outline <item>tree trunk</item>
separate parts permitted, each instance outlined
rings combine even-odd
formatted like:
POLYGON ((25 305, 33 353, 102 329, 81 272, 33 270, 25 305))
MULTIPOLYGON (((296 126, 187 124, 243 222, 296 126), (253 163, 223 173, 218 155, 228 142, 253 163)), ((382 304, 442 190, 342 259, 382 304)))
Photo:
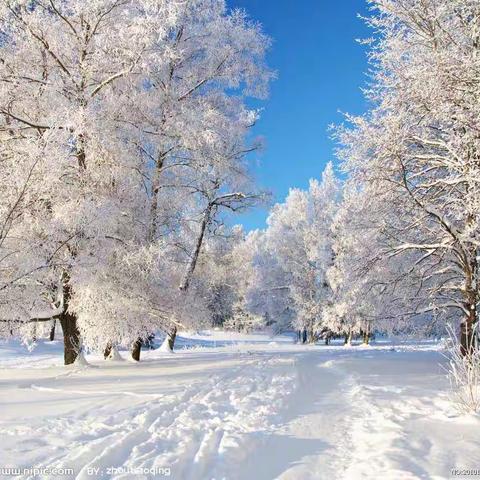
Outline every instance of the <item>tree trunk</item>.
POLYGON ((110 355, 112 351, 112 344, 109 342, 106 346, 104 350, 104 359, 106 360, 110 355))
POLYGON ((307 330, 305 329, 303 329, 302 336, 302 342, 304 345, 307 341, 307 330))
POLYGON ((55 338, 56 320, 53 320, 53 323, 50 331, 49 338, 50 341, 54 341, 55 339, 55 338))
POLYGON ((464 303, 467 314, 460 326, 460 352, 463 357, 470 356, 477 349, 476 334, 477 312, 478 291, 477 286, 478 269, 477 252, 477 247, 472 247, 469 252, 470 261, 465 269, 465 278, 466 276, 464 295, 465 303, 464 303))
POLYGON ((68 311, 69 300, 71 294, 70 287, 68 283, 69 278, 67 274, 65 274, 63 289, 64 307, 62 314, 58 317, 63 331, 64 345, 64 362, 66 366, 74 363, 78 355, 80 347, 80 334, 77 325, 77 319, 76 315, 68 311))
POLYGON ((210 221, 212 206, 210 203, 205 210, 203 216, 194 250, 190 258, 184 277, 180 286, 180 290, 185 291, 188 289, 191 280, 196 266, 202 245, 206 229, 210 221))
POLYGON ((78 355, 80 346, 80 337, 77 325, 77 316, 66 311, 59 316, 61 326, 63 331, 64 343, 64 362, 66 366, 74 363, 78 355))
POLYGON ((138 338, 134 343, 132 349, 131 355, 133 360, 138 361, 140 361, 140 356, 142 343, 143 343, 141 338, 138 338))
POLYGON ((363 343, 364 345, 368 345, 369 344, 370 336, 370 326, 368 322, 367 324, 364 331, 363 332, 363 343))
POLYGON ((177 327, 174 326, 167 334, 167 338, 168 346, 171 351, 173 351, 176 337, 177 333, 177 327))
POLYGON ((160 188, 160 177, 162 170, 165 158, 168 152, 163 152, 158 155, 156 162, 155 169, 152 181, 152 193, 150 207, 150 223, 148 235, 148 241, 153 242, 155 238, 157 230, 157 224, 158 220, 157 216, 158 206, 158 195, 160 188))

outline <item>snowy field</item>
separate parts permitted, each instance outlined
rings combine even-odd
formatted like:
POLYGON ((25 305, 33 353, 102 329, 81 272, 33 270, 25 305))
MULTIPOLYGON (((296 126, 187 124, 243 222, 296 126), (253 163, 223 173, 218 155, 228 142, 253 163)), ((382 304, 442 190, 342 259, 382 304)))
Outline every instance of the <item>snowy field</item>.
POLYGON ((62 475, 5 475, 0 478, 95 478, 252 479, 452 479, 452 469, 480 468, 480 418, 471 416, 459 416, 448 401, 448 384, 441 366, 444 360, 437 344, 432 342, 389 343, 380 341, 370 347, 302 346, 293 344, 290 336, 278 337, 273 340, 266 336, 206 332, 202 335, 180 335, 178 353, 168 354, 155 350, 142 352, 142 361, 137 364, 128 360, 106 361, 97 356, 88 356, 89 366, 64 367, 59 342, 41 343, 30 353, 16 342, 0 343, 0 465, 24 468, 61 468, 73 471, 62 475))

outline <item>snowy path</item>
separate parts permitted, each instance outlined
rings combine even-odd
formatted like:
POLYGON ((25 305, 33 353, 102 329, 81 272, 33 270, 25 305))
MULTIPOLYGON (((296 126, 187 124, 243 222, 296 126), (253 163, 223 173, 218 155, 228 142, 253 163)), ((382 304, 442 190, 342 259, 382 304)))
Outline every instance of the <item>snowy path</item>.
POLYGON ((296 392, 292 396, 282 424, 269 437, 266 448, 257 454, 248 471, 250 478, 267 479, 277 478, 285 480, 322 479, 449 479, 452 468, 477 468, 480 463, 480 418, 458 417, 449 404, 446 392, 446 380, 439 364, 443 359, 437 352, 405 349, 395 351, 357 348, 352 350, 316 351, 302 355, 297 362, 299 384, 296 392), (261 459, 275 451, 275 460, 261 464, 261 459))
MULTIPOLYGON (((455 416, 446 399, 446 382, 439 366, 441 357, 432 344, 398 347, 393 352, 386 345, 369 348, 308 347, 252 340, 251 344, 240 346, 222 346, 169 355, 147 352, 142 363, 106 362, 91 356, 92 368, 72 370, 58 365, 60 359, 45 349, 14 361, 20 353, 0 346, 0 465, 73 468, 75 474, 61 478, 162 478, 162 468, 170 468, 172 478, 181 480, 236 479, 385 479, 450 478, 451 468, 480 468, 480 420, 455 416), (159 474, 131 475, 139 469, 156 469, 159 474)), ((15 478, 33 478, 25 474, 15 478)))
POLYGON ((266 479, 281 478, 287 479, 314 478, 337 478, 337 461, 345 458, 347 448, 345 435, 348 431, 344 422, 350 407, 347 397, 349 386, 345 384, 345 376, 330 368, 331 360, 326 361, 319 358, 318 352, 309 352, 297 356, 296 366, 298 382, 296 390, 290 398, 289 406, 284 413, 282 422, 269 437, 264 448, 256 454, 250 463, 250 477, 266 479), (262 459, 273 454, 275 459, 262 463, 262 459))

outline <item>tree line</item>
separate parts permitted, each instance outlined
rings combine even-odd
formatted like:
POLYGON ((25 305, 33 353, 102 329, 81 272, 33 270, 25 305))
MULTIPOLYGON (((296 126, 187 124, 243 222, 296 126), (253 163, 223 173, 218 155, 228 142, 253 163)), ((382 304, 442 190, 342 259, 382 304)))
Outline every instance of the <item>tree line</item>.
POLYGON ((480 4, 475 0, 371 0, 371 17, 364 19, 373 31, 373 37, 366 41, 370 63, 369 81, 364 93, 370 107, 363 116, 346 116, 345 124, 334 129, 341 181, 335 178, 331 165, 326 168, 321 184, 311 181, 308 191, 292 189, 284 203, 275 206, 271 212, 266 230, 252 233, 246 241, 251 242, 257 282, 248 295, 251 308, 307 332, 310 341, 331 334, 365 334, 374 330, 442 335, 449 324, 459 329, 460 351, 466 357, 476 350, 479 294, 480 143, 480 4))
POLYGON ((55 318, 61 323, 65 340, 65 363, 73 363, 81 346, 109 351, 116 345, 130 346, 138 360, 142 341, 158 330, 166 332, 172 349, 177 329, 216 324, 238 329, 272 326, 303 331, 311 342, 341 334, 350 342, 353 335, 362 334, 366 343, 372 331, 443 334, 449 322, 459 327, 460 353, 466 357, 476 349, 479 293, 480 145, 480 7, 476 0, 370 0, 371 15, 365 20, 374 33, 366 43, 371 67, 364 94, 370 108, 362 116, 347 115, 345 124, 335 128, 339 176, 328 163, 320 181, 311 180, 308 190, 292 189, 284 203, 273 206, 265 229, 248 233, 224 223, 224 212, 240 211, 264 199, 248 173, 248 154, 259 146, 248 135, 260 112, 247 106, 249 97, 264 98, 274 74, 263 60, 270 41, 242 10, 228 10, 222 0, 196 2, 132 0, 2 1, 0 9, 0 162, 0 317, 1 335, 32 336, 32 326, 50 328, 55 318))

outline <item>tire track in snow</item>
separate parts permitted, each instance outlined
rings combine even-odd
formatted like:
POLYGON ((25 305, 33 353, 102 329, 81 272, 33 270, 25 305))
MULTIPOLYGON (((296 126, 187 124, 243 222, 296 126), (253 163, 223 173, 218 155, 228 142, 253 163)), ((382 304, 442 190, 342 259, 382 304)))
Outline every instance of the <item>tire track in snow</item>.
MULTIPOLYGON (((103 469, 113 466, 123 466, 130 458, 133 452, 137 455, 140 465, 132 465, 138 467, 153 456, 159 454, 158 449, 154 447, 146 454, 141 455, 136 444, 129 441, 133 433, 143 448, 155 437, 155 432, 164 431, 175 426, 178 418, 188 407, 191 402, 196 402, 204 393, 217 386, 235 373, 240 368, 246 368, 245 364, 223 375, 214 377, 202 388, 193 387, 179 395, 174 395, 169 397, 159 396, 158 401, 143 407, 136 406, 133 410, 133 417, 119 425, 108 438, 117 437, 113 442, 115 451, 123 453, 121 458, 118 453, 116 458, 113 458, 111 453, 113 449, 107 444, 103 450, 91 449, 87 443, 87 451, 83 455, 83 464, 77 471, 76 479, 80 480, 89 478, 88 470, 93 467, 103 469), (93 454, 86 463, 86 458, 89 454, 93 454), (136 411, 141 408, 140 413, 136 411), (127 430, 126 434, 121 432, 127 430)), ((68 457, 62 460, 62 464, 68 465, 68 457)), ((248 364, 252 360, 246 359, 241 363, 248 364)), ((117 392, 111 392, 112 395, 117 395, 117 392)))
MULTIPOLYGON (((247 387, 246 398, 251 398, 256 394, 263 395, 261 406, 253 405, 252 412, 256 408, 268 405, 274 405, 273 412, 265 411, 258 416, 263 417, 262 422, 254 422, 254 425, 243 425, 230 417, 226 423, 227 428, 218 429, 206 435, 205 441, 200 447, 198 453, 201 459, 201 469, 198 471, 199 464, 192 465, 189 474, 190 480, 209 478, 225 478, 232 479, 237 478, 240 469, 240 465, 261 440, 254 436, 274 428, 269 421, 264 421, 274 413, 278 413, 283 406, 283 401, 291 392, 288 387, 287 382, 293 388, 297 382, 292 373, 292 359, 287 359, 287 364, 279 354, 270 355, 262 355, 260 362, 255 361, 257 375, 252 378, 250 371, 245 378, 249 379, 250 383, 247 387), (283 374, 278 385, 279 376, 272 373, 272 369, 285 368, 286 364, 290 372, 290 376, 283 374), (211 476, 206 476, 209 471, 211 476)), ((235 379, 241 379, 243 375, 237 375, 235 379)), ((248 367, 244 366, 240 374, 248 367)), ((247 404, 247 410, 251 409, 247 404)))

